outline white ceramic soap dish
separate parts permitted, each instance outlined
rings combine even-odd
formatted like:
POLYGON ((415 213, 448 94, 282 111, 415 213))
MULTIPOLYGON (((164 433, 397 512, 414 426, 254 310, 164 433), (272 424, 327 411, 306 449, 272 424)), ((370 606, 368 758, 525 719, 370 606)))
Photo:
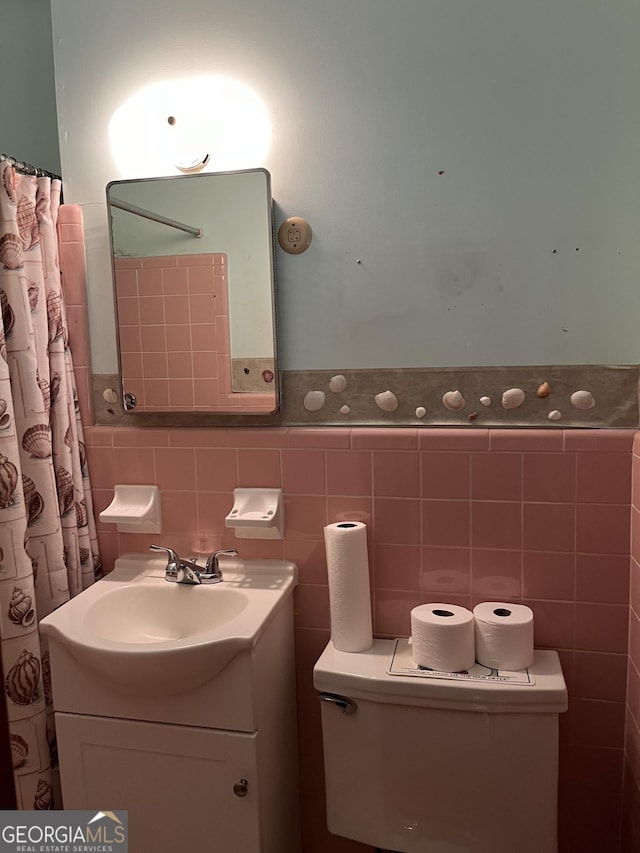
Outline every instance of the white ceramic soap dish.
POLYGON ((225 519, 226 527, 234 528, 236 537, 240 538, 261 539, 282 539, 284 535, 284 503, 282 489, 258 488, 235 488, 234 493, 234 503, 232 509, 225 519))
POLYGON ((145 485, 114 485, 114 499, 109 506, 99 514, 99 519, 103 522, 116 524, 118 532, 129 533, 157 533, 162 532, 161 521, 161 506, 160 491, 157 486, 145 485))

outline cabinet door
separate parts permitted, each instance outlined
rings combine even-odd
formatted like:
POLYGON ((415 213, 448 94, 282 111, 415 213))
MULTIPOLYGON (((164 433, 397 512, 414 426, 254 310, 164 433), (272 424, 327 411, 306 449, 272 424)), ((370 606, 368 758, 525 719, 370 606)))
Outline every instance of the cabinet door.
POLYGON ((207 853, 256 853, 260 850, 257 773, 257 733, 248 734, 63 713, 56 713, 56 720, 64 809, 128 810, 129 849, 134 853, 179 853, 192 850, 207 853), (233 790, 241 778, 248 781, 246 797, 238 797, 233 790))

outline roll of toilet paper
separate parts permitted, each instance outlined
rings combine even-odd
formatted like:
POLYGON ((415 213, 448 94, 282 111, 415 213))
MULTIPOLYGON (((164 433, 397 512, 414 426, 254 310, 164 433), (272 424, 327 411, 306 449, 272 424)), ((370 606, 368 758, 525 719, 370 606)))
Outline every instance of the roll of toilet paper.
POLYGON ((438 671, 455 672, 466 670, 473 666, 475 659, 474 621, 472 613, 464 607, 440 603, 416 606, 411 612, 411 637, 412 655, 416 664, 438 671))
POLYGON ((371 605, 366 525, 361 522, 337 522, 324 527, 330 605, 331 639, 336 649, 348 652, 358 652, 368 650, 373 643, 371 605))
POLYGON ((534 623, 532 610, 525 605, 497 602, 484 602, 474 607, 476 655, 478 663, 491 668, 512 671, 524 669, 532 665, 534 654, 534 623))

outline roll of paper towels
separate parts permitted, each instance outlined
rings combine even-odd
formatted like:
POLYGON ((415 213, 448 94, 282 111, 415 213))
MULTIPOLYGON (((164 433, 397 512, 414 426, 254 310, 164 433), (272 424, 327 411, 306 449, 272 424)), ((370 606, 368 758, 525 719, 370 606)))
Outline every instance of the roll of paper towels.
POLYGON ((476 654, 477 662, 489 668, 511 671, 523 670, 532 665, 534 654, 534 623, 532 610, 525 605, 497 602, 484 602, 474 607, 476 654))
POLYGON ((361 522, 337 522, 324 527, 330 605, 331 639, 336 649, 347 652, 360 652, 369 649, 373 643, 371 605, 366 525, 361 522))
POLYGON ((420 666, 439 671, 450 672, 458 672, 468 670, 475 662, 474 618, 470 610, 460 606, 438 603, 416 606, 411 612, 411 643, 413 660, 420 666))

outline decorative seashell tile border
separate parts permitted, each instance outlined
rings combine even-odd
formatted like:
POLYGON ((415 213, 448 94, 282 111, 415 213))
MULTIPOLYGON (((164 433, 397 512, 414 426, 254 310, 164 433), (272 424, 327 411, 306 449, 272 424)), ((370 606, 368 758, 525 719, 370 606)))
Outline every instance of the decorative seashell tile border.
POLYGON ((285 423, 326 425, 351 424, 380 426, 386 424, 455 426, 470 425, 481 426, 638 427, 638 366, 579 366, 558 366, 359 370, 333 371, 288 371, 283 374, 283 419, 285 423), (307 404, 310 399, 315 403, 310 409, 307 404), (317 405, 322 396, 324 405, 317 405))
POLYGON ((117 377, 104 375, 94 376, 94 401, 97 423, 160 426, 279 426, 312 425, 318 426, 361 425, 500 427, 636 427, 640 425, 638 398, 639 366, 556 365, 545 366, 458 368, 412 368, 288 371, 281 373, 281 409, 273 415, 250 415, 203 413, 162 414, 158 413, 125 413, 103 400, 104 388, 118 388, 117 377))

